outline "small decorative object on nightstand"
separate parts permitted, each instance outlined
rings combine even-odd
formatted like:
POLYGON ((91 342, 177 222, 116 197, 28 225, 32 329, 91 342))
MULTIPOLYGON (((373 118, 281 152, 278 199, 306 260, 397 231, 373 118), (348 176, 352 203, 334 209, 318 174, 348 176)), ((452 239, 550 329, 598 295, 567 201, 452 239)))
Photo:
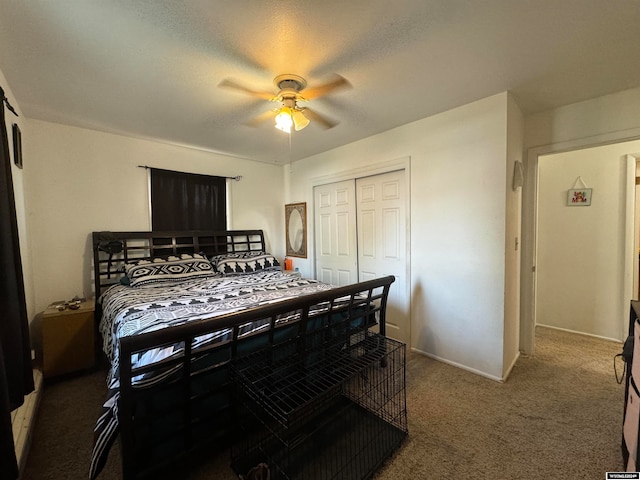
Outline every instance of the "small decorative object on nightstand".
POLYGON ((81 370, 93 368, 95 363, 95 334, 94 311, 94 299, 79 301, 57 302, 49 306, 42 314, 42 365, 44 378, 48 378, 81 370))

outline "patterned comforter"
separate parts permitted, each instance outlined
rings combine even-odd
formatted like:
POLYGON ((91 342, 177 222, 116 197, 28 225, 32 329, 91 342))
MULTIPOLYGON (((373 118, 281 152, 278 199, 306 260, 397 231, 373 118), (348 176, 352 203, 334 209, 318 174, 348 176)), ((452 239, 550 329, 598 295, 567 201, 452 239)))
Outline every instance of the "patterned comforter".
MULTIPOLYGON (((94 480, 104 466, 109 450, 118 434, 118 415, 117 411, 119 392, 118 344, 120 338, 169 327, 198 319, 216 316, 287 299, 330 289, 331 285, 312 280, 297 278, 276 270, 236 276, 214 276, 203 279, 188 280, 180 283, 156 283, 147 286, 135 287, 116 285, 108 289, 100 299, 103 314, 100 326, 104 344, 103 348, 112 365, 107 379, 108 396, 94 430, 94 447, 91 460, 90 478, 94 480)), ((139 366, 158 361, 171 355, 183 348, 179 343, 170 348, 156 349, 132 359, 133 366, 139 366)), ((231 331, 216 334, 197 338, 198 344, 223 340, 231 331)), ((155 378, 150 380, 137 377, 133 385, 154 383, 163 379, 155 378)))

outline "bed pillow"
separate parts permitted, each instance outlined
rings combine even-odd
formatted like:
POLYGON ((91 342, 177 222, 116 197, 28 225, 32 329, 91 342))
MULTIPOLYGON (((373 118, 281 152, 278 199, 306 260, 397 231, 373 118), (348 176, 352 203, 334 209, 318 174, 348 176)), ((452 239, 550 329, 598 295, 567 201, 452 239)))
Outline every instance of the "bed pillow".
POLYGON ((237 275, 248 274, 267 271, 278 270, 282 269, 277 259, 271 254, 263 252, 251 252, 251 256, 247 254, 250 252, 242 252, 242 254, 230 254, 216 260, 216 271, 224 275, 237 275))
POLYGON ((126 276, 129 278, 131 286, 138 286, 151 284, 161 282, 171 281, 176 282, 188 279, 216 276, 214 268, 205 256, 200 254, 183 254, 179 256, 170 256, 166 258, 155 258, 151 260, 141 260, 126 264, 125 267, 126 276))
POLYGON ((216 255, 210 258, 210 261, 215 271, 217 271, 217 266, 219 262, 224 262, 228 260, 235 259, 245 259, 263 255, 265 255, 265 251, 243 251, 239 252, 233 252, 216 255))

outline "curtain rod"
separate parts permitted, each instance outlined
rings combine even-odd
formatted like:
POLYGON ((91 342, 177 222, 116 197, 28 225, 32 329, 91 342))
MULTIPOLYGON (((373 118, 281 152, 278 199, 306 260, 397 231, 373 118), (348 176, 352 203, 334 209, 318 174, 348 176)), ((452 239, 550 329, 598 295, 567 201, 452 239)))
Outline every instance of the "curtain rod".
MULTIPOLYGON (((157 167, 152 167, 145 165, 138 165, 139 168, 150 169, 162 170, 167 171, 178 173, 192 173, 190 172, 183 172, 171 170, 156 168, 157 167)), ((237 181, 240 181, 243 177, 239 175, 238 176, 234 176, 232 177, 228 176, 224 176, 221 178, 229 179, 237 181)))
POLYGON ((0 89, 0 100, 5 103, 6 107, 16 116, 19 117, 19 116, 16 111, 10 103, 8 99, 5 95, 4 90, 1 86, 0 89))

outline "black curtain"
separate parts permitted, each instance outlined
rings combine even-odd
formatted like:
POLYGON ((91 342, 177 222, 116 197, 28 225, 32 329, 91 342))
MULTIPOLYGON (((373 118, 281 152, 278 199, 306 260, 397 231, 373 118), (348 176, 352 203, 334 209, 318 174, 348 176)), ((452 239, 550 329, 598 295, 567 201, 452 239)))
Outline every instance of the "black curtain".
POLYGON ((0 361, 0 478, 13 479, 19 477, 12 432, 10 412, 23 404, 25 396, 34 390, 28 322, 25 297, 12 176, 7 127, 4 114, 5 97, 4 91, 0 86, 0 134, 1 138, 0 159, 2 166, 0 172, 0 361))
POLYGON ((226 181, 225 177, 211 176, 151 168, 151 189, 152 227, 153 231, 168 230, 213 230, 217 231, 226 230, 226 181))

